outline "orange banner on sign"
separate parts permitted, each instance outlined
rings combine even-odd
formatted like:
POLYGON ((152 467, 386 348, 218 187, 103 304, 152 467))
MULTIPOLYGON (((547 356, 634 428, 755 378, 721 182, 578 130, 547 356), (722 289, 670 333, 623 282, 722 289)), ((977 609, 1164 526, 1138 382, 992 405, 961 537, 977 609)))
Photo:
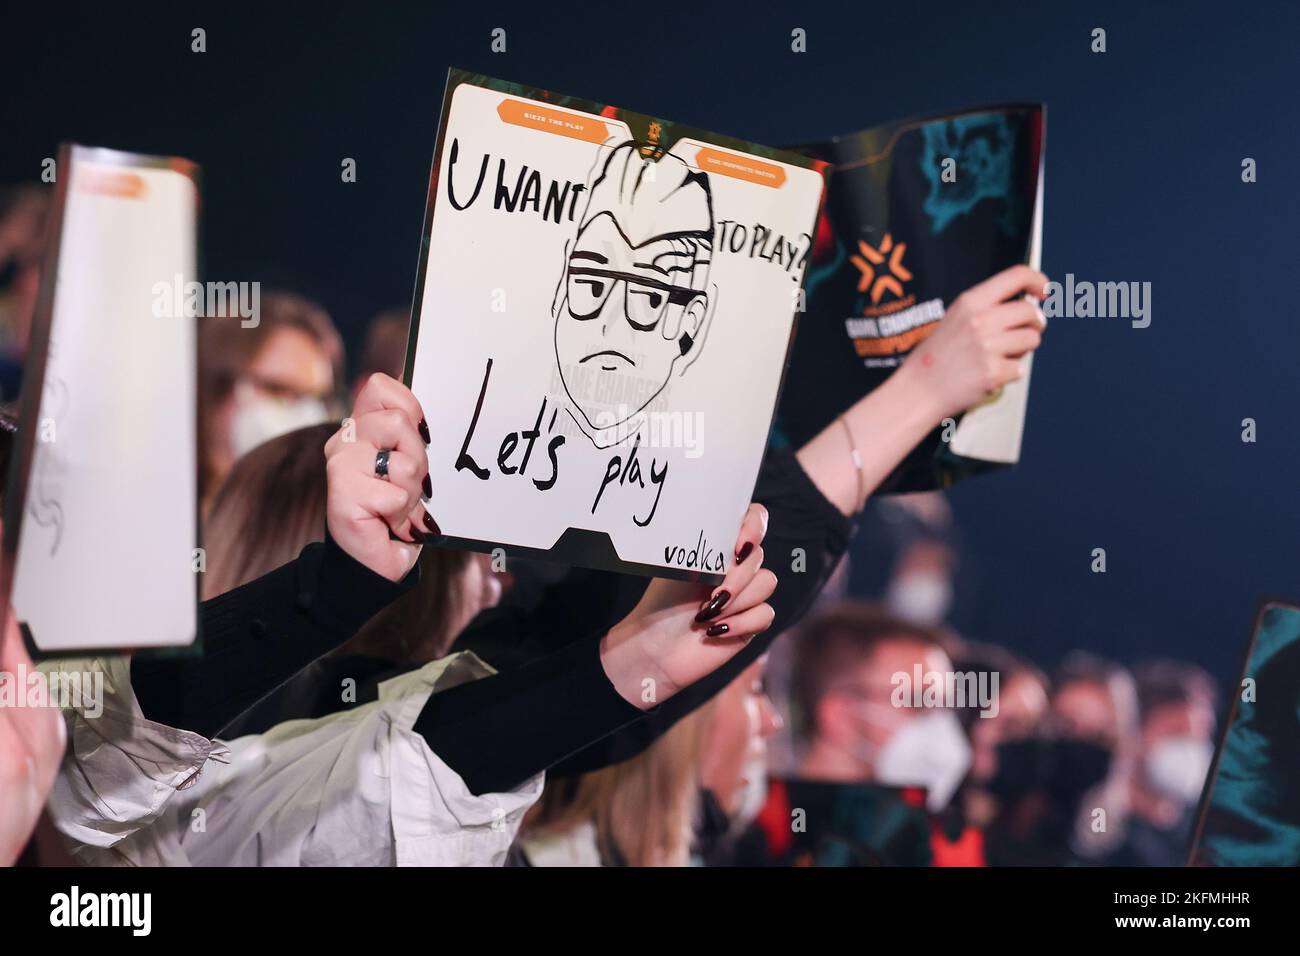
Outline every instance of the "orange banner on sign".
POLYGON ((146 188, 143 178, 132 172, 108 168, 83 166, 79 171, 75 185, 78 191, 124 198, 143 198, 146 188))
POLYGON ((867 338, 854 339, 855 350, 859 357, 882 356, 906 353, 928 337, 938 326, 938 322, 931 322, 897 335, 877 339, 867 338))
POLYGON ((594 117, 560 111, 537 104, 508 99, 501 102, 498 107, 498 114, 504 122, 594 143, 602 143, 609 137, 607 125, 594 117))
POLYGON ((696 156, 696 163, 703 172, 716 173, 775 188, 781 187, 785 181, 785 172, 781 166, 760 161, 756 159, 725 152, 706 147, 699 150, 696 156))

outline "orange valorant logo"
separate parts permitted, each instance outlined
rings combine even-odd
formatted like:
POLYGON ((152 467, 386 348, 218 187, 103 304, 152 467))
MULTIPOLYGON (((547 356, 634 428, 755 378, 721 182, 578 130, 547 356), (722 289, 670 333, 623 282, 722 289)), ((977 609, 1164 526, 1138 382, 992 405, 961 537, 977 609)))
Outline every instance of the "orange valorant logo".
POLYGON ((906 243, 894 244, 891 235, 886 233, 878 250, 861 239, 858 244, 861 255, 852 255, 849 260, 862 272, 857 287, 859 293, 869 292, 872 305, 878 304, 887 290, 900 298, 904 295, 902 283, 913 279, 913 274, 901 264, 906 248, 906 243))

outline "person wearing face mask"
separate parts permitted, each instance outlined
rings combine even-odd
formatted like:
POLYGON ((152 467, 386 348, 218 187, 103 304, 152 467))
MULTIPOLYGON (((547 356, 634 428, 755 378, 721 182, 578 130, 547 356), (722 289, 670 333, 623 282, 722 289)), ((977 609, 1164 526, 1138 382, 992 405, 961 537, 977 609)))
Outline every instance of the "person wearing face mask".
POLYGON ((994 750, 991 776, 982 776, 981 787, 994 801, 998 812, 986 832, 986 859, 990 866, 1099 864, 1123 841, 1129 815, 1128 782, 1135 759, 1131 743, 1135 736, 1137 707, 1132 678, 1124 667, 1078 650, 1068 655, 1056 673, 1046 712, 1036 732, 1010 736, 998 742, 994 750))
POLYGON ((984 833, 997 819, 1005 802, 1014 801, 1025 788, 1021 741, 1038 739, 1040 727, 1048 706, 1048 682, 1044 674, 1035 666, 1000 645, 964 641, 954 660, 958 672, 998 674, 997 708, 986 708, 974 701, 959 713, 972 747, 971 769, 955 800, 963 821, 984 833))
POLYGON ((749 827, 762 809, 767 796, 768 740, 782 728, 782 720, 767 692, 764 679, 768 656, 764 655, 752 663, 714 699, 703 732, 700 760, 700 817, 696 825, 696 858, 705 865, 726 865, 736 837, 749 827))
POLYGON ((755 823, 737 842, 736 862, 746 865, 929 865, 937 861, 936 849, 948 839, 938 826, 936 815, 945 809, 970 767, 971 748, 952 709, 899 706, 897 675, 952 671, 938 633, 895 617, 871 604, 847 601, 812 618, 797 635, 791 676, 792 713, 801 753, 797 772, 791 777, 770 779, 767 800, 755 823))
POLYGON ((883 495, 868 502, 861 518, 862 530, 851 543, 848 593, 877 596, 892 614, 919 625, 938 627, 945 624, 967 582, 963 581, 959 536, 945 491, 883 495))
POLYGON ((900 557, 897 568, 886 590, 885 603, 892 612, 909 621, 928 626, 941 626, 945 621, 953 603, 952 566, 953 557, 950 549, 942 542, 931 539, 923 539, 910 544, 900 557))
POLYGON ((1104 860, 1108 866, 1180 866, 1186 861, 1196 808, 1213 759, 1216 693, 1212 679, 1198 667, 1180 661, 1156 660, 1139 665, 1134 671, 1140 718, 1139 746, 1135 770, 1129 782, 1130 819, 1124 843, 1104 860))
POLYGON ((1138 714, 1136 691, 1131 672, 1120 664, 1083 651, 1069 653, 1058 669, 1045 728, 1057 744, 1058 763, 1047 777, 1047 792, 1056 798, 1057 807, 1064 808, 1068 799, 1079 793, 1067 843, 1071 862, 1097 865, 1123 841, 1130 813, 1128 784, 1135 767, 1138 714))
POLYGON ((200 493, 201 513, 207 515, 216 493, 235 462, 258 445, 289 432, 337 418, 337 390, 342 380, 344 355, 341 339, 327 313, 310 301, 289 293, 269 292, 261 295, 256 325, 236 316, 208 316, 201 321, 199 337, 200 493))

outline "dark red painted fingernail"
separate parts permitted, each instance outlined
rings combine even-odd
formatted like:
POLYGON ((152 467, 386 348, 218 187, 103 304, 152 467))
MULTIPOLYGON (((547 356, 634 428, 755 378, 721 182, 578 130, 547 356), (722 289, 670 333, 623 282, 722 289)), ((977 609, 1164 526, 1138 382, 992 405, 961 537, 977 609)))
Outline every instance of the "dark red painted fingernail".
POLYGON ((729 625, 725 623, 719 623, 711 626, 706 630, 706 635, 712 637, 721 636, 729 632, 729 625))
POLYGON ((703 623, 716 618, 731 597, 729 590, 723 589, 715 594, 701 609, 695 617, 695 623, 703 623))
POLYGON ((748 542, 743 545, 739 552, 737 552, 736 559, 737 563, 742 563, 749 555, 753 550, 753 542, 748 542))
POLYGON ((394 532, 389 528, 389 537, 390 541, 411 545, 423 543, 423 535, 418 529, 412 528, 412 536, 414 540, 409 541, 401 537, 394 532))
POLYGON ((425 444, 427 445, 431 444, 431 435, 426 421, 423 417, 418 424, 418 430, 421 437, 425 444))
POLYGON ((424 499, 427 501, 432 498, 432 490, 433 492, 430 475, 426 474, 423 480, 422 487, 424 499))
POLYGON ((423 513, 423 521, 425 525, 434 536, 441 536, 441 532, 439 526, 429 513, 427 511, 423 513))

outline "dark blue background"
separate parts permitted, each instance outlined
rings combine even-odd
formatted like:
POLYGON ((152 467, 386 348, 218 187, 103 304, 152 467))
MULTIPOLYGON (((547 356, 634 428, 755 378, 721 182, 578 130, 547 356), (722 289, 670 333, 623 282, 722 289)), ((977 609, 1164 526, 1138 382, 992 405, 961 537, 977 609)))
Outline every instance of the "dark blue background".
POLYGON ((35 179, 60 140, 188 156, 203 164, 205 275, 285 286, 322 300, 354 347, 371 313, 410 301, 427 179, 446 68, 455 65, 772 144, 815 139, 903 116, 1006 101, 1043 100, 1048 106, 1044 267, 1053 277, 1152 282, 1152 327, 1136 331, 1124 320, 1059 318, 1036 361, 1023 462, 1010 472, 969 482, 953 493, 981 596, 962 621, 975 636, 1012 643, 1049 663, 1068 647, 1083 646, 1125 658, 1162 652, 1190 656, 1231 680, 1260 594, 1300 596, 1297 404, 1296 242, 1300 15, 1294 4, 1090 4, 1029 10, 1022 4, 717 4, 702 3, 505 4, 426 4, 398 13, 367 4, 262 5, 242 14, 217 3, 170 4, 149 15, 61 4, 5 13, 0 31, 0 96, 5 104, 0 180, 35 179), (1239 165, 1246 155, 1259 161, 1259 183, 1242 184, 1239 165), (359 182, 340 183, 340 159, 357 158, 359 182), (189 52, 193 26, 207 28, 208 53, 189 52), (1107 28, 1108 53, 1090 53, 1090 31, 1107 28), (490 53, 490 31, 508 30, 508 53, 490 53), (1258 443, 1241 443, 1241 419, 1258 420, 1258 443), (790 52, 790 30, 808 31, 808 53, 790 52), (1089 572, 1094 547, 1107 549, 1108 573, 1089 572))

